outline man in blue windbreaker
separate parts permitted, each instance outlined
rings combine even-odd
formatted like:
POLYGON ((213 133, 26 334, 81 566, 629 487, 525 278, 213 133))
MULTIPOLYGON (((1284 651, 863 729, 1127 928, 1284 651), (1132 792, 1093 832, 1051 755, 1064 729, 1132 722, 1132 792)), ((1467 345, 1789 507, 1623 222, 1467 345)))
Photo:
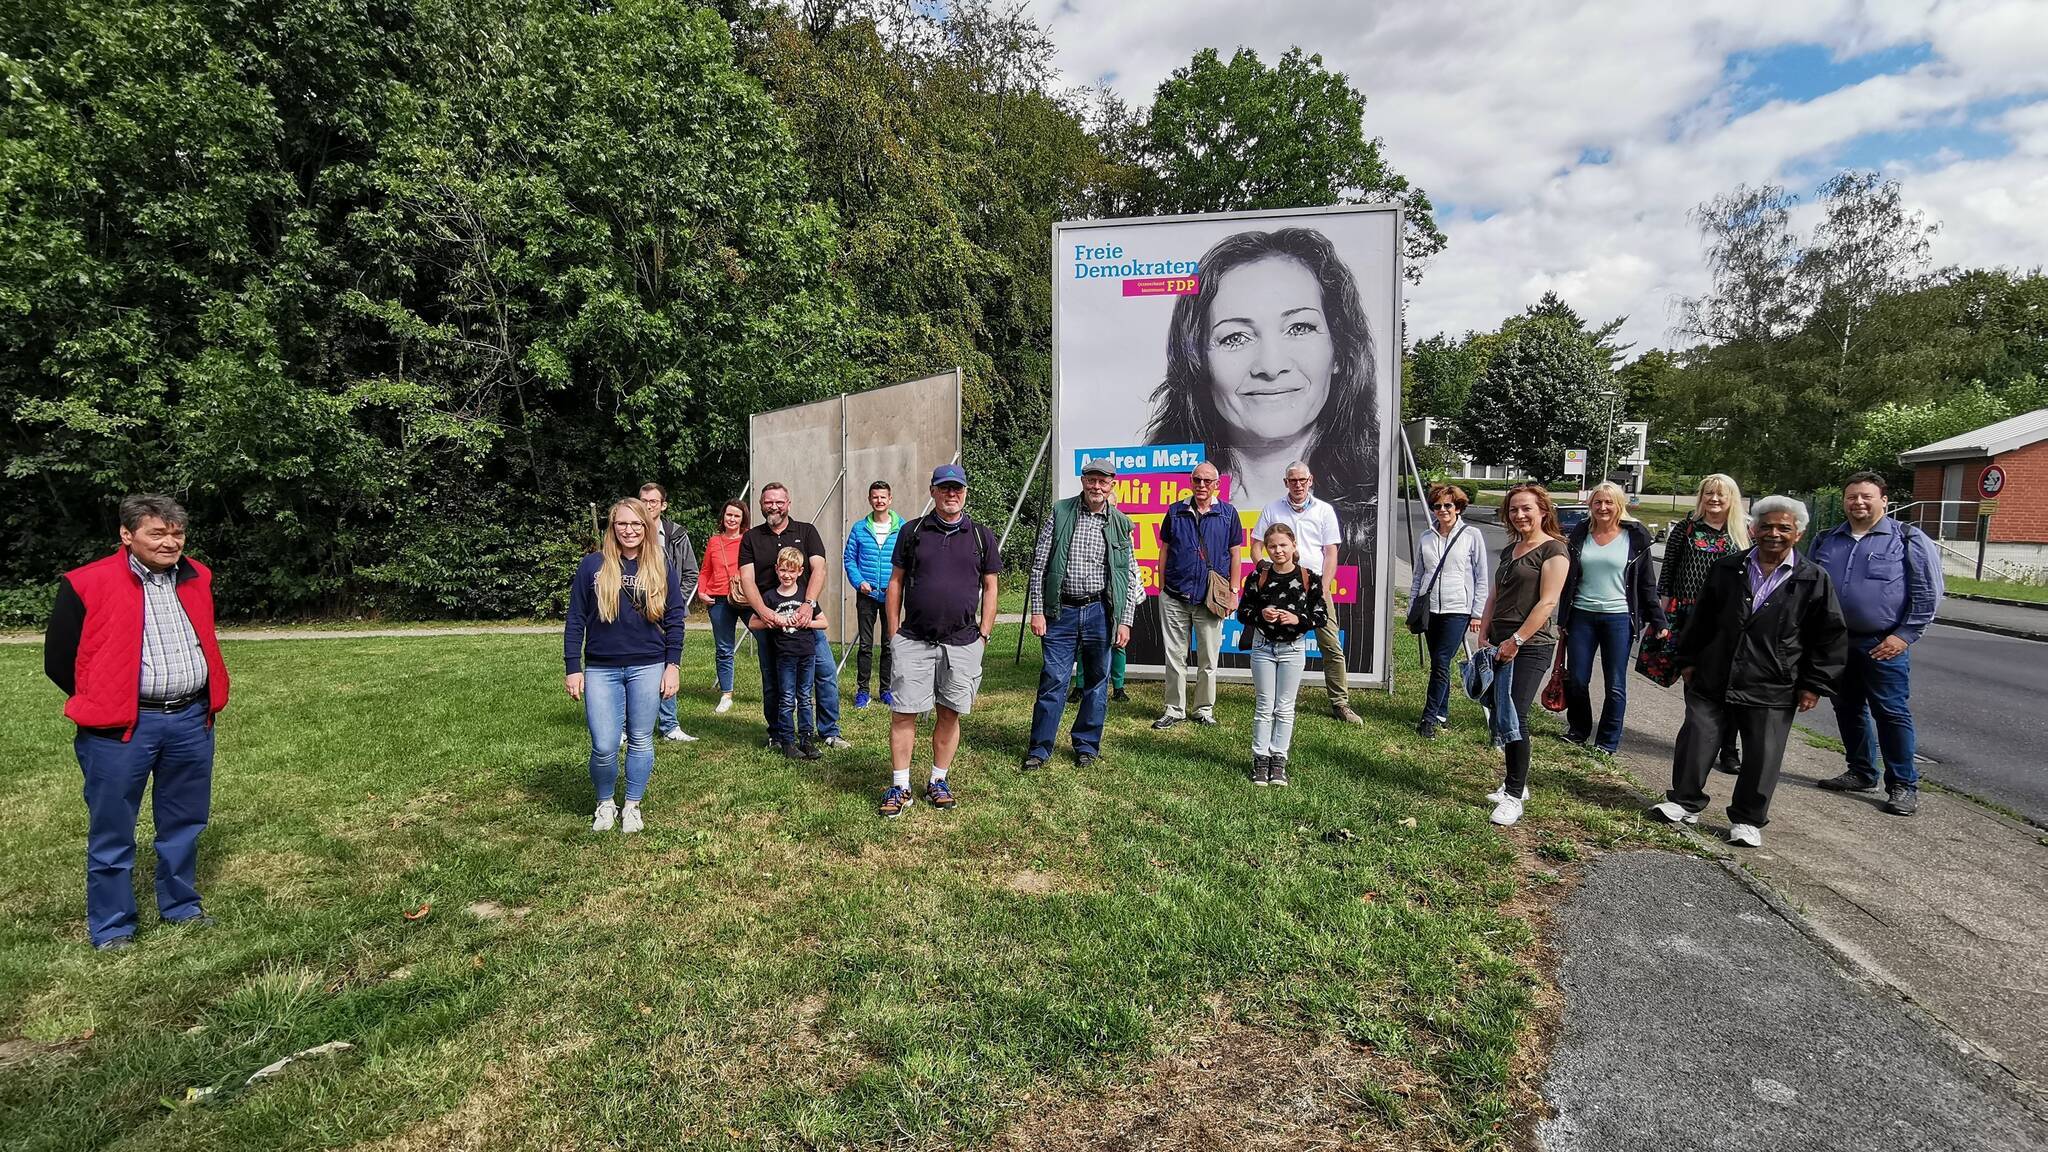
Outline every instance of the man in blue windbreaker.
POLYGON ((870 688, 874 652, 879 638, 881 699, 885 706, 893 703, 889 689, 891 670, 889 638, 885 633, 885 604, 895 544, 904 521, 891 510, 892 492, 887 481, 877 480, 870 485, 868 497, 872 512, 851 526, 843 551, 843 568, 847 581, 856 588, 858 640, 856 709, 871 705, 870 688))

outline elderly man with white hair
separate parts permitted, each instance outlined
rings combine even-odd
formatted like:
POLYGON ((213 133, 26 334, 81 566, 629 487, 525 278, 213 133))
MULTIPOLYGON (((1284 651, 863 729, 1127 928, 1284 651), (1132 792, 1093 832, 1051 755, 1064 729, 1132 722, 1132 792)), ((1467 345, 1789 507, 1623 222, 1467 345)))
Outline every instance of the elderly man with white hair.
POLYGON ((1687 714, 1676 743, 1672 786, 1665 801, 1650 808, 1650 817, 1670 823, 1695 823, 1709 801, 1705 788, 1726 728, 1731 726, 1740 734, 1741 766, 1729 807, 1729 842, 1758 848, 1795 712, 1806 711, 1837 690, 1847 656, 1847 632, 1832 581, 1824 569, 1795 550, 1810 520, 1803 504, 1783 496, 1770 496, 1754 504, 1749 520, 1754 546, 1713 564, 1674 661, 1684 679, 1687 714))

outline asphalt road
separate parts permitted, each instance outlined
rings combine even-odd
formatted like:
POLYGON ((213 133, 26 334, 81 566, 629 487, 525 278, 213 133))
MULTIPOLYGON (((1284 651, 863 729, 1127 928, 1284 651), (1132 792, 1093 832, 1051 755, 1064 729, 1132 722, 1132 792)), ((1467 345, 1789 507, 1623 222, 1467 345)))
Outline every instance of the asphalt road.
MULTIPOLYGON (((2036 824, 2048 826, 2048 644, 1979 632, 1937 623, 1911 648, 1913 709, 1923 776, 1931 782, 2009 808, 2036 824)), ((1806 729, 1839 738, 1832 708, 1826 702, 1798 720, 1806 729)), ((1494 554, 1506 543, 1503 529, 1476 521, 1494 554)), ((1404 503, 1418 534, 1426 529, 1417 504, 1404 503)), ((1397 530, 1396 554, 1411 555, 1407 531, 1397 530)))

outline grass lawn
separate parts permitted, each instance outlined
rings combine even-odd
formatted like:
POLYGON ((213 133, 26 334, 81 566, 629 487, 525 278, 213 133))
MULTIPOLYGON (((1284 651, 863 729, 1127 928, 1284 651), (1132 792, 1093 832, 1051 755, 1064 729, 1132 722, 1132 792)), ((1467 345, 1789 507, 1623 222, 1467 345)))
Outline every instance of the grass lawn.
POLYGON ((1035 681, 1035 642, 1013 670, 1003 628, 954 778, 961 806, 880 821, 872 808, 887 777, 883 712, 848 712, 854 748, 810 766, 769 756, 744 665, 738 709, 712 717, 708 643, 691 637, 682 716, 701 743, 661 746, 642 836, 592 835, 582 714, 561 692, 558 640, 539 635, 229 643, 235 701, 220 722, 213 822, 202 843, 201 885, 216 928, 160 928, 151 909, 147 847, 137 865, 145 912, 137 948, 103 956, 85 947, 80 870, 85 818, 68 728, 33 646, 0 648, 0 810, 9 842, 0 888, 0 1145, 9 1149, 612 1148, 1065 1147, 1165 1115, 1198 1117, 1226 1145, 1285 1136, 1401 1148, 1524 1146, 1531 1138, 1543 1036, 1556 1008, 1539 926, 1584 856, 1630 841, 1668 842, 1641 821, 1620 778, 1554 740, 1538 739, 1534 801, 1522 828, 1497 833, 1480 798, 1499 778, 1469 705, 1449 735, 1426 745, 1409 728, 1422 687, 1407 647, 1400 698, 1362 695, 1363 731, 1327 721, 1305 696, 1290 790, 1246 784, 1250 691, 1226 687, 1219 729, 1151 733, 1159 690, 1142 683, 1113 715, 1100 771, 1016 772, 1035 681), (247 1085, 271 1061, 333 1040, 354 1045, 247 1085))
POLYGON ((2027 601, 2048 604, 2048 584, 2003 580, 1981 580, 1958 576, 1948 576, 1944 578, 1947 592, 2027 601))

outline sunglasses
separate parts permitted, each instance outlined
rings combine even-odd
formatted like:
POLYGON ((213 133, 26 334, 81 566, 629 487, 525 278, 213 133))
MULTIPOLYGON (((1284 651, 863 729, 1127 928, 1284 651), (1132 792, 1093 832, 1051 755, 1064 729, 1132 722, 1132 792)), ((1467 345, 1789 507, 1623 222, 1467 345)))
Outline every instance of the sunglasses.
POLYGON ((1457 506, 1455 503, 1448 502, 1432 504, 1432 508, 1436 510, 1456 510, 1457 506))
POLYGON ((1196 476, 1191 478, 1191 483, 1196 486, 1213 486, 1219 483, 1219 479, 1196 476))

